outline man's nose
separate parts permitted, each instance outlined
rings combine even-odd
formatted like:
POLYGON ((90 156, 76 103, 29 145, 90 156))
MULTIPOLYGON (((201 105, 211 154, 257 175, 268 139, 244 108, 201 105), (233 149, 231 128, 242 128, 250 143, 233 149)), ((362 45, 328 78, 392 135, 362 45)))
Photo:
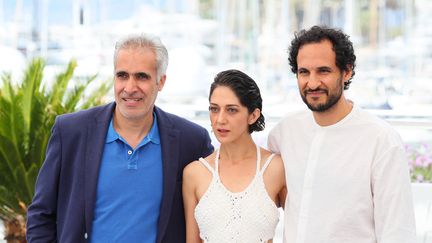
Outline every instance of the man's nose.
POLYGON ((321 84, 321 80, 319 76, 320 75, 318 75, 311 73, 309 77, 309 79, 307 85, 309 89, 314 90, 318 88, 321 84))
POLYGON ((136 81, 133 77, 130 77, 127 81, 124 88, 124 91, 128 93, 134 93, 132 92, 136 91, 137 86, 137 82, 136 81))

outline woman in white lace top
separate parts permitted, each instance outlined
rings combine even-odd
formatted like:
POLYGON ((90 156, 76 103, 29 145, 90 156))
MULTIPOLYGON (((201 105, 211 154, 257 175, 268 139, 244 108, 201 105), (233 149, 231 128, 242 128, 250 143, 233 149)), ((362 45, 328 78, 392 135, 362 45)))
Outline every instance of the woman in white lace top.
POLYGON ((211 86, 209 98, 210 104, 209 109, 212 128, 213 132, 220 144, 220 148, 207 157, 191 163, 183 170, 183 189, 187 234, 187 243, 205 242, 226 243, 243 243, 270 242, 274 236, 279 217, 278 207, 284 204, 286 193, 286 188, 283 163, 279 155, 275 155, 255 144, 251 136, 252 131, 262 131, 264 127, 264 117, 261 112, 262 108, 262 101, 259 89, 254 80, 244 73, 237 70, 227 70, 218 74, 211 86))

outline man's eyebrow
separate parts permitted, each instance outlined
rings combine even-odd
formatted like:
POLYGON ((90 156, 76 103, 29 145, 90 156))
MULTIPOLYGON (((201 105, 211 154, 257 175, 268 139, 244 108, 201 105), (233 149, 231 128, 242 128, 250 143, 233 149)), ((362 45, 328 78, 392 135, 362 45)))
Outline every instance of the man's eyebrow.
POLYGON ((133 73, 133 75, 142 75, 147 77, 151 77, 151 75, 145 72, 135 72, 137 73, 133 73))
POLYGON ((131 74, 125 71, 121 70, 118 71, 114 73, 117 75, 121 75, 126 74, 136 76, 142 76, 146 78, 151 78, 151 75, 145 72, 141 72, 131 73, 131 74))
POLYGON ((321 66, 316 69, 320 70, 332 70, 332 68, 327 66, 321 66))

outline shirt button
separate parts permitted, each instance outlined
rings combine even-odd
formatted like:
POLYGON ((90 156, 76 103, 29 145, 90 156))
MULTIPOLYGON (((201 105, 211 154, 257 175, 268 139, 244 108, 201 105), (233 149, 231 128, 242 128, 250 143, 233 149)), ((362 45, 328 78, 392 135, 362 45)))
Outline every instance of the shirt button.
POLYGON ((87 239, 88 237, 87 233, 84 234, 84 239, 87 239))
POLYGON ((129 149, 127 153, 129 154, 127 155, 129 155, 133 154, 132 153, 131 149, 130 151, 129 149))

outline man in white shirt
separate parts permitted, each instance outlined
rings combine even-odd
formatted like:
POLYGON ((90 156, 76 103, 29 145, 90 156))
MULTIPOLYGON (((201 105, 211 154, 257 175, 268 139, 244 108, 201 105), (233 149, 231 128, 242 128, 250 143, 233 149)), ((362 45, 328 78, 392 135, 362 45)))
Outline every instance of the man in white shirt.
POLYGON ((356 56, 350 38, 341 31, 325 27, 314 26, 310 29, 297 32, 289 50, 289 60, 292 71, 296 74, 300 93, 309 110, 289 114, 270 132, 268 143, 270 150, 281 154, 285 165, 288 194, 285 206, 284 242, 289 243, 415 243, 415 223, 407 160, 400 136, 386 122, 369 114, 344 96, 344 90, 348 89, 354 74, 356 56))

